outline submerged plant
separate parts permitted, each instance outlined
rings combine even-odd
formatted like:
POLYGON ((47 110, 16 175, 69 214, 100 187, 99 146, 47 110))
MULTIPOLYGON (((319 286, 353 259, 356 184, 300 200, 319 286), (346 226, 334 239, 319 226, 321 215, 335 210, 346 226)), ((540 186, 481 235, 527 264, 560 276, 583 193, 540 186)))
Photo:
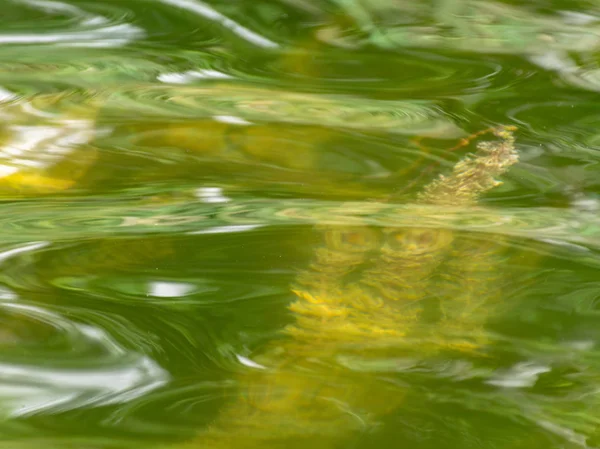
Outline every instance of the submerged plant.
MULTIPOLYGON (((255 359, 254 368, 239 378, 239 394, 223 410, 214 422, 193 442, 187 443, 182 447, 227 448, 289 447, 335 447, 351 433, 372 430, 381 418, 401 405, 404 399, 403 390, 368 373, 381 360, 410 357, 427 358, 447 351, 473 355, 483 351, 486 341, 485 322, 500 294, 497 288, 505 274, 499 269, 498 262, 505 248, 496 243, 475 244, 446 229, 391 228, 382 230, 357 223, 346 226, 320 226, 323 238, 310 265, 298 274, 293 290, 298 299, 289 306, 295 321, 283 330, 283 338, 270 344, 255 359), (432 298, 438 301, 440 314, 434 326, 423 327, 426 301, 432 298)), ((440 176, 426 187, 418 198, 420 204, 452 206, 468 212, 480 196, 501 183, 496 179, 518 161, 511 127, 495 129, 498 141, 479 144, 476 153, 461 160, 450 174, 440 176)))

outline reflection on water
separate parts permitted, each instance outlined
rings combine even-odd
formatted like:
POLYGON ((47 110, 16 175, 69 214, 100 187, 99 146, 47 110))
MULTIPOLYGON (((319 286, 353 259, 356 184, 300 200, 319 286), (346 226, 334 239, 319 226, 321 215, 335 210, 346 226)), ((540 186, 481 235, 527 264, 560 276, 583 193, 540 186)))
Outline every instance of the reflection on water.
MULTIPOLYGON (((441 350, 477 352, 486 342, 482 326, 496 299, 501 283, 495 271, 497 243, 490 248, 484 243, 474 250, 473 243, 455 245, 452 233, 446 230, 384 229, 381 242, 373 228, 354 227, 324 227, 323 247, 317 248, 314 260, 298 277, 294 291, 299 298, 289 306, 296 319, 284 332, 290 337, 265 350, 264 362, 240 360, 255 373, 243 378, 241 397, 228 406, 200 439, 197 446, 220 447, 305 447, 309 444, 321 447, 334 447, 351 432, 369 431, 381 416, 401 406, 404 396, 402 389, 389 388, 384 382, 347 370, 348 366, 336 366, 337 359, 344 356, 365 359, 399 357, 394 361, 426 359, 441 350), (418 329, 429 301, 435 301, 440 315, 435 324, 436 330, 429 328, 423 333, 418 329), (432 276, 443 263, 447 253, 451 253, 447 269, 441 269, 440 280, 432 276), (455 259, 463 257, 463 251, 470 260, 456 263, 455 259)), ((458 163, 450 175, 441 177, 426 187, 420 197, 424 203, 469 206, 482 193, 497 185, 495 178, 517 161, 513 138, 508 130, 498 130, 498 134, 504 141, 480 146, 480 154, 458 163)))
POLYGON ((0 37, 0 347, 0 448, 215 448, 302 447, 535 448, 598 447, 599 439, 598 275, 600 243, 597 109, 600 10, 594 2, 339 0, 218 1, 214 0, 5 0, 0 37))

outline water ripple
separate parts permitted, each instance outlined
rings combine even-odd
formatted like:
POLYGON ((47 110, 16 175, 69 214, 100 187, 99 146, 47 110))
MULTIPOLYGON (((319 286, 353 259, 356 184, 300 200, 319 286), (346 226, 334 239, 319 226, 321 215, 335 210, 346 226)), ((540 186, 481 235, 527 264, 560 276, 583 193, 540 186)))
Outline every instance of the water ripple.
POLYGON ((169 377, 167 373, 151 359, 144 355, 125 348, 106 331, 98 327, 73 320, 60 313, 30 304, 7 301, 0 303, 0 313, 9 326, 4 326, 2 343, 3 353, 0 363, 0 396, 2 400, 2 412, 9 416, 20 416, 48 412, 57 412, 79 408, 126 402, 143 395, 166 383, 169 377))
POLYGON ((95 137, 102 132, 96 125, 95 120, 97 109, 93 104, 93 100, 82 101, 82 96, 66 94, 46 97, 40 96, 27 101, 20 99, 8 100, 0 110, 0 117, 5 124, 0 130, 0 185, 4 193, 46 193, 60 191, 72 186, 81 177, 85 174, 97 157, 96 149, 90 144, 95 137))
POLYGON ((156 74, 165 70, 164 65, 155 61, 157 55, 151 51, 145 52, 128 49, 120 49, 106 55, 105 50, 72 48, 65 49, 57 48, 50 52, 45 46, 33 46, 24 54, 17 46, 0 47, 0 83, 4 88, 13 90, 15 94, 28 95, 29 97, 42 96, 44 92, 53 93, 60 92, 59 97, 70 90, 80 89, 101 92, 110 86, 123 86, 123 83, 136 83, 155 80, 156 74))
POLYGON ((225 84, 221 86, 213 85, 207 88, 190 86, 163 87, 151 85, 120 92, 108 99, 108 114, 113 114, 119 110, 131 117, 132 112, 136 111, 148 117, 168 115, 172 119, 211 117, 236 117, 252 122, 288 123, 371 130, 413 135, 455 137, 463 133, 436 103, 424 100, 388 101, 365 99, 357 97, 348 97, 306 94, 284 91, 277 92, 271 89, 249 88, 232 84, 225 84))
MULTIPOLYGON (((599 90, 597 54, 600 38, 597 6, 582 4, 577 13, 493 0, 437 1, 261 0, 246 2, 203 0, 5 0, 0 51, 0 417, 19 418, 2 422, 0 447, 129 447, 158 444, 159 437, 192 438, 239 397, 258 398, 270 411, 301 394, 345 410, 363 383, 382 392, 373 417, 389 413, 393 436, 378 447, 396 440, 434 448, 448 435, 448 447, 530 447, 547 437, 551 448, 564 441, 583 446, 600 425, 597 396, 600 225, 596 175, 600 145, 597 105, 589 96, 599 90), (378 235, 367 256, 385 262, 385 251, 403 243, 427 243, 429 231, 403 241, 403 229, 451 230, 457 238, 432 281, 435 297, 424 299, 427 315, 410 334, 387 341, 368 339, 330 354, 311 350, 292 360, 281 352, 281 331, 290 320, 291 283, 317 252, 313 246, 324 226, 327 238, 352 225, 378 235), (520 123, 519 164, 480 206, 464 209, 403 204, 420 180, 405 188, 407 167, 457 159, 475 140, 465 139, 442 155, 443 141, 465 136, 467 126, 483 130, 495 122, 520 123), (461 354, 412 355, 435 341, 434 333, 445 342, 483 338, 487 358, 461 354), (485 329, 440 329, 438 314, 454 317, 484 309, 469 299, 489 296, 498 303, 486 309, 485 329), (499 258, 464 264, 488 240, 502 250, 499 258), (522 427, 537 440, 513 440, 512 427, 522 427), (456 301, 457 289, 476 287, 463 305, 456 301), (548 196, 562 190, 569 201, 548 203, 548 196), (9 440, 12 433, 31 439, 27 446, 9 440), (346 197, 346 185, 354 202, 322 199, 346 197), (531 202, 523 200, 523 186, 529 186, 531 202), (281 376, 271 374, 283 359, 281 376), (485 435, 494 426, 501 437, 485 435)), ((286 425, 317 434, 328 425, 320 416, 303 427, 294 406, 286 425)), ((340 233, 339 243, 360 245, 368 237, 340 233)), ((359 412, 351 420, 361 426, 367 422, 359 412)), ((366 275, 361 266, 347 277, 366 275)))
POLYGON ((158 0, 163 3, 178 8, 182 9, 188 12, 211 22, 216 23, 230 32, 247 42, 260 47, 269 48, 276 48, 280 46, 277 43, 245 27, 219 12, 209 5, 198 0, 158 0))
POLYGON ((587 52, 600 47, 600 29, 597 9, 593 5, 577 13, 566 11, 555 11, 551 14, 543 14, 528 5, 512 5, 496 1, 467 0, 469 1, 445 3, 442 8, 435 2, 427 1, 416 4, 401 2, 375 2, 360 4, 353 2, 338 2, 340 12, 355 24, 349 30, 327 21, 318 34, 321 39, 338 46, 354 46, 368 43, 390 49, 406 47, 442 48, 471 52, 494 54, 512 54, 528 57, 553 53, 558 57, 566 51, 587 52), (403 17, 403 22, 396 24, 397 17, 403 17))
POLYGON ((213 229, 243 232, 266 226, 313 224, 346 225, 351 224, 392 228, 401 227, 441 228, 484 233, 495 233, 537 240, 563 242, 595 248, 600 247, 600 227, 595 211, 586 212, 576 209, 533 208, 473 209, 466 214, 460 209, 368 202, 343 202, 308 200, 238 200, 225 203, 202 204, 197 201, 184 201, 180 199, 166 204, 140 204, 138 200, 128 202, 123 199, 112 202, 103 199, 103 208, 99 209, 87 199, 80 201, 46 201, 42 204, 31 201, 4 205, 0 228, 5 242, 41 241, 40 237, 53 242, 143 234, 150 235, 183 233, 192 234, 213 229))
POLYGON ((19 24, 11 23, 11 32, 0 34, 0 44, 51 44, 55 46, 112 47, 119 47, 145 36, 143 30, 129 23, 120 23, 110 19, 101 14, 93 13, 67 3, 45 0, 6 0, 17 5, 37 10, 44 15, 43 27, 34 33, 30 32, 23 33, 19 31, 19 24), (60 31, 56 31, 57 27, 60 31))

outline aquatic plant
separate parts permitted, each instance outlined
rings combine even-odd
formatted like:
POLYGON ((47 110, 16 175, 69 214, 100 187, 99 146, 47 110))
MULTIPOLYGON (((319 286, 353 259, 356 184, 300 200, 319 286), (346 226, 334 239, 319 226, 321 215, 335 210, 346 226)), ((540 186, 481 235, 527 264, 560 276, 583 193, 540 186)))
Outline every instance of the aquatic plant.
MULTIPOLYGON (((407 357, 428 358, 441 352, 476 353, 484 350, 485 336, 484 325, 492 303, 498 299, 498 259, 504 250, 503 245, 489 244, 473 247, 472 242, 464 242, 448 229, 391 228, 378 229, 356 223, 345 226, 318 226, 324 238, 310 265, 298 274, 293 290, 298 299, 289 306, 295 320, 283 332, 282 338, 272 343, 253 359, 252 367, 239 378, 239 393, 221 412, 215 421, 193 441, 181 447, 231 448, 278 447, 333 447, 351 433, 372 430, 382 417, 402 404, 404 396, 379 379, 348 368, 348 363, 365 366, 382 358, 407 357), (434 331, 421 332, 424 304, 431 297, 438 298, 442 313, 434 331)), ((419 203, 467 208, 475 204, 477 197, 500 184, 497 178, 518 160, 511 128, 503 127, 496 130, 499 141, 478 144, 478 152, 460 161, 449 175, 441 175, 426 187, 419 196, 419 203)))

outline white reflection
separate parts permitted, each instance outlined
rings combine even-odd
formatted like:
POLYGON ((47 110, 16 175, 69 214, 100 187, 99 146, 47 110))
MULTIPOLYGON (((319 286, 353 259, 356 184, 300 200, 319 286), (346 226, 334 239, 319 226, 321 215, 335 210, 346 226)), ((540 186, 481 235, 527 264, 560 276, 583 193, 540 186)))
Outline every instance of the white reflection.
POLYGON ((198 79, 232 79, 233 77, 227 74, 214 70, 204 69, 203 70, 180 72, 182 73, 171 72, 158 75, 157 80, 165 83, 180 84, 186 84, 198 79))
POLYGON ((17 172, 18 170, 16 167, 4 165, 5 164, 0 164, 0 177, 4 177, 9 176, 17 172))
POLYGON ((143 32, 137 28, 127 24, 123 24, 94 30, 75 32, 67 32, 63 34, 48 34, 44 35, 36 34, 22 34, 0 35, 0 44, 23 44, 46 43, 62 43, 70 46, 89 47, 115 47, 122 46, 138 38, 143 37, 143 32))
POLYGON ((582 340, 580 341, 576 341, 566 342, 565 345, 566 346, 574 350, 579 351, 591 351, 596 345, 595 341, 589 340, 582 340))
POLYGON ((565 52, 551 51, 546 52, 529 56, 529 61, 538 66, 547 70, 563 73, 572 72, 577 70, 577 67, 574 63, 567 55, 565 52))
POLYGON ((74 119, 67 117, 60 117, 37 109, 28 103, 23 103, 7 111, 15 113, 6 115, 7 120, 11 119, 18 123, 21 119, 20 115, 24 113, 29 116, 40 117, 41 123, 23 125, 15 124, 5 127, 7 131, 0 142, 0 178, 7 177, 23 171, 27 173, 42 173, 54 166, 75 157, 70 163, 74 165, 87 164, 92 160, 93 156, 78 152, 76 157, 72 154, 75 150, 90 151, 80 146, 92 141, 97 134, 95 122, 91 119, 74 119))
POLYGON ((198 188, 195 192, 195 196, 200 200, 205 203, 221 203, 228 202, 232 199, 223 195, 222 189, 218 187, 204 187, 198 188))
POLYGON ((536 239, 539 241, 553 246, 557 246, 562 247, 568 249, 572 251, 576 251, 580 253, 589 253, 592 251, 588 247, 574 243, 562 240, 548 238, 546 239, 536 239))
POLYGON ((127 402, 163 385, 169 380, 169 374, 150 358, 123 346, 108 333, 101 328, 72 321, 59 314, 31 305, 11 302, 0 304, 3 308, 14 311, 56 329, 58 337, 67 339, 63 353, 53 353, 46 366, 41 366, 34 361, 30 364, 19 361, 20 363, 0 362, 0 411, 11 416, 22 416, 47 411, 60 412, 83 407, 98 406, 127 402))
POLYGON ((224 115, 221 115, 217 116, 213 116, 213 120, 224 123, 242 125, 251 125, 252 123, 240 117, 224 115))
POLYGON ((264 226, 259 224, 254 224, 252 225, 238 225, 216 226, 211 228, 198 231, 189 232, 188 234, 208 234, 223 233, 242 232, 255 229, 264 226))
POLYGON ((13 291, 6 287, 2 286, 0 286, 0 299, 3 300, 7 300, 12 301, 17 299, 18 295, 13 291))
POLYGON ((538 420, 537 423, 539 426, 553 433, 562 437, 575 444, 579 447, 592 449, 587 443, 587 437, 581 434, 577 433, 571 429, 564 427, 546 420, 538 420))
POLYGON ((564 22, 573 25, 582 26, 589 25, 595 22, 599 22, 599 18, 593 15, 581 12, 575 11, 558 11, 563 16, 564 22))
POLYGON ((155 281, 149 283, 148 295, 155 297, 171 298, 184 296, 193 291, 194 285, 187 283, 176 282, 166 281, 155 281))
POLYGON ((267 369, 266 367, 262 365, 255 362, 248 358, 238 354, 236 354, 236 357, 239 362, 245 366, 257 369, 267 369))
POLYGON ((16 94, 4 88, 0 87, 0 102, 4 102, 13 100, 17 98, 16 94))
POLYGON ((21 0, 21 2, 41 10, 48 14, 72 16, 77 21, 74 27, 78 25, 87 29, 75 31, 65 30, 61 32, 45 30, 41 33, 27 33, 23 34, 15 33, 0 34, 0 43, 19 44, 47 43, 62 44, 69 46, 98 47, 114 47, 124 45, 145 36, 143 30, 130 24, 123 24, 109 25, 109 20, 104 17, 92 14, 74 6, 60 2, 45 0, 21 0))
POLYGON ((575 208, 582 211, 587 212, 598 212, 600 209, 600 202, 597 198, 586 197, 582 196, 577 196, 571 201, 571 205, 575 208))
POLYGON ((279 48, 278 44, 246 28, 211 8, 211 7, 197 0, 159 0, 164 3, 170 5, 192 12, 204 18, 218 23, 246 41, 262 47, 271 48, 279 48))
POLYGON ((0 263, 5 261, 16 255, 38 249, 49 245, 49 242, 36 242, 30 244, 9 250, 0 253, 0 263))
POLYGON ((47 13, 56 13, 69 14, 75 16, 85 16, 88 14, 86 12, 72 5, 66 4, 61 2, 48 0, 22 0, 19 2, 33 7, 35 7, 47 13))
POLYGON ((539 375, 551 371, 551 367, 531 362, 525 362, 517 364, 509 370, 493 377, 496 377, 486 382, 489 384, 506 388, 521 388, 532 387, 537 381, 539 375))
POLYGON ((127 364, 107 368, 55 369, 24 365, 0 364, 0 395, 3 411, 14 417, 32 414, 50 410, 56 412, 88 406, 99 406, 127 402, 161 386, 167 382, 168 376, 155 362, 146 357, 141 357, 127 364))

